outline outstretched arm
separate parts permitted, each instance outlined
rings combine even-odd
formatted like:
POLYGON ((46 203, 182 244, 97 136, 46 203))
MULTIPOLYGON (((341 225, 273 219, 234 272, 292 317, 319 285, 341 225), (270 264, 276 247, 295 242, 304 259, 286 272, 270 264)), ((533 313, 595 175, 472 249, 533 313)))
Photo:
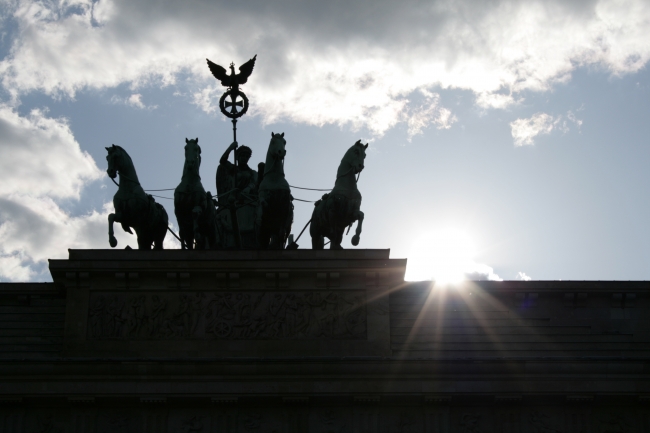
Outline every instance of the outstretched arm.
POLYGON ((225 164, 227 161, 228 163, 228 158, 231 152, 232 151, 236 149, 237 149, 238 145, 237 142, 233 142, 228 148, 222 156, 220 160, 220 164, 225 164))

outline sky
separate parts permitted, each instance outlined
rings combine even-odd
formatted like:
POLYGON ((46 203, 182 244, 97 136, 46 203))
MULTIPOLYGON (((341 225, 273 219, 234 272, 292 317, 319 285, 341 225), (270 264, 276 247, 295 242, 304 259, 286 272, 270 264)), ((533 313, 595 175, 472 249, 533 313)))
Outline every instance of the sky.
MULTIPOLYGON (((650 278, 650 207, 645 195, 650 181, 650 71, 650 4, 647 0, 477 1, 387 1, 383 0, 281 1, 4 1, 0 5, 0 281, 50 281, 47 258, 67 258, 67 248, 108 248, 107 221, 116 187, 106 175, 106 147, 116 143, 130 153, 144 189, 175 188, 181 180, 185 138, 198 138, 202 149, 201 179, 206 190, 214 192, 218 159, 232 141, 231 125, 217 107, 224 88, 210 75, 205 58, 224 66, 239 65, 257 54, 255 71, 243 87, 251 107, 238 124, 238 142, 252 148, 251 167, 263 160, 272 131, 286 133, 285 177, 293 187, 332 188, 342 154, 359 139, 369 144, 365 166, 358 183, 365 217, 359 248, 391 248, 391 258, 409 258, 408 279, 599 280, 645 280, 650 278)), ((295 201, 293 233, 299 233, 309 219, 314 205, 295 201)), ((116 226, 117 248, 136 247, 136 239, 116 226)), ((316 201, 322 193, 293 189, 294 198, 316 201)), ((177 227, 171 199, 155 199, 166 207, 171 227, 177 227)), ((299 242, 301 248, 310 248, 308 230, 299 242)), ((178 242, 168 235, 165 248, 179 248, 178 242)), ((351 232, 342 245, 350 249, 351 232)))

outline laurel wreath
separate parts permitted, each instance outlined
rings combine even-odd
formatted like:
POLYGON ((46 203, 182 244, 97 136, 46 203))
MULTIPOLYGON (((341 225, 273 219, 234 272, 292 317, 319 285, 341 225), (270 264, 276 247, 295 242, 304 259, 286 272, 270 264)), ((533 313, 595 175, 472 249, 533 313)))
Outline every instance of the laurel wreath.
POLYGON ((249 101, 247 97, 244 93, 237 89, 230 89, 223 94, 219 101, 219 106, 221 111, 225 116, 229 118, 234 119, 238 118, 242 116, 247 112, 249 105, 249 101), (232 94, 233 96, 231 100, 235 101, 237 96, 241 97, 243 101, 243 106, 241 110, 236 113, 232 113, 226 110, 225 101, 227 97, 232 94))

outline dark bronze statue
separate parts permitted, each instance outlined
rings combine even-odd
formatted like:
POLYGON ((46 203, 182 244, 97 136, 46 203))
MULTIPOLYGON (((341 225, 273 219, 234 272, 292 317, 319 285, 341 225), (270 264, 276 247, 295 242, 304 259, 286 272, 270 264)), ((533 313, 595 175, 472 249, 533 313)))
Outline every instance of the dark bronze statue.
POLYGON ((345 227, 351 227, 354 221, 358 221, 356 232, 351 241, 354 246, 358 245, 360 237, 364 215, 360 208, 362 198, 357 186, 357 176, 363 169, 368 144, 363 145, 360 139, 346 152, 337 170, 337 176, 333 190, 327 194, 323 195, 322 199, 316 202, 311 221, 310 233, 312 238, 312 249, 324 249, 324 238, 327 237, 331 241, 330 249, 338 250, 342 248, 341 244, 345 227))
POLYGON ((117 241, 114 236, 113 223, 118 221, 125 231, 132 234, 131 227, 136 231, 139 249, 150 250, 153 244, 155 250, 163 249, 163 243, 168 227, 168 217, 164 208, 154 200, 152 196, 145 193, 139 182, 132 160, 125 150, 119 146, 106 147, 108 153, 107 157, 108 165, 107 173, 113 181, 119 173, 119 185, 118 190, 113 199, 115 213, 109 214, 108 218, 109 226, 109 242, 112 248, 117 246, 117 241))
POLYGON ((181 182, 175 190, 174 195, 174 209, 179 227, 179 234, 183 249, 216 249, 219 245, 219 236, 217 228, 215 204, 210 193, 205 191, 202 185, 199 172, 201 161, 201 149, 198 143, 198 138, 191 140, 186 139, 185 152, 185 160, 181 182))
POLYGON ((252 153, 251 149, 246 146, 240 146, 235 142, 230 145, 221 158, 216 175, 216 182, 219 206, 218 212, 221 231, 223 234, 222 241, 224 248, 256 248, 257 244, 255 233, 255 216, 258 194, 258 173, 247 165, 252 153), (233 150, 235 151, 236 165, 227 160, 233 150))
POLYGON ((289 185, 285 178, 284 169, 284 159, 286 155, 284 133, 276 135, 272 132, 263 171, 263 175, 259 187, 259 198, 257 208, 256 226, 258 237, 258 244, 261 249, 284 249, 293 221, 293 199, 289 185))

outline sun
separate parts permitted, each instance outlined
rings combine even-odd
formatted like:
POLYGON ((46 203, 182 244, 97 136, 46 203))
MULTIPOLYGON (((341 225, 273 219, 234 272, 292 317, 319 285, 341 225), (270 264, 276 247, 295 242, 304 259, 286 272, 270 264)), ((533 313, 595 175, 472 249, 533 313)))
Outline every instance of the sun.
POLYGON ((451 284, 460 282, 466 279, 466 274, 472 271, 475 267, 475 247, 469 235, 463 230, 452 228, 447 228, 426 233, 413 244, 408 259, 405 280, 410 281, 432 280, 440 284, 451 284))

